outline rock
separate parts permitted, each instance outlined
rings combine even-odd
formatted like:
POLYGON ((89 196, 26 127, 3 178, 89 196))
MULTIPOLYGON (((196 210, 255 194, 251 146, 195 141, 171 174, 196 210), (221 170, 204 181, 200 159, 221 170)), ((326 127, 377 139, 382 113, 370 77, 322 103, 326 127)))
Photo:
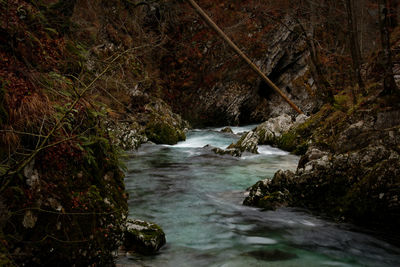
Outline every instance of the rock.
MULTIPOLYGON (((258 182, 250 188, 244 204, 267 209, 273 209, 283 206, 305 207, 316 212, 321 212, 330 216, 337 220, 347 220, 365 227, 385 229, 392 236, 400 236, 398 225, 400 221, 400 202, 398 197, 400 193, 400 145, 400 113, 393 110, 385 111, 375 105, 375 109, 361 110, 355 110, 347 114, 337 110, 322 108, 321 111, 289 131, 294 140, 299 133, 309 137, 301 141, 308 144, 306 152, 301 158, 296 173, 278 171, 272 180, 266 179, 258 182), (382 126, 387 128, 377 128, 377 124, 382 126)), ((301 122, 304 118, 298 118, 301 122)), ((288 134, 284 133, 287 139, 288 134)))
POLYGON ((130 150, 137 149, 140 145, 148 140, 143 131, 143 129, 138 123, 133 121, 129 122, 120 122, 112 120, 107 120, 107 128, 111 135, 113 144, 117 145, 124 150, 130 150))
POLYGON ((156 253, 166 242, 165 234, 161 228, 157 225, 153 223, 147 222, 140 220, 128 220, 126 225, 126 229, 124 233, 124 237, 123 244, 126 251, 134 251, 134 252, 147 255, 156 253))
POLYGON ((289 260, 297 258, 297 255, 293 253, 283 251, 276 249, 272 250, 259 250, 247 252, 241 255, 248 256, 250 256, 258 260, 265 261, 280 261, 289 260))
POLYGON ((221 132, 225 133, 229 133, 233 134, 233 132, 231 128, 230 127, 226 127, 222 129, 221 128, 221 132))
POLYGON ((146 104, 144 108, 147 113, 147 117, 145 129, 144 131, 149 141, 151 141, 157 144, 167 144, 171 145, 175 144, 180 141, 184 141, 186 138, 185 133, 185 129, 189 127, 188 123, 181 118, 180 115, 173 113, 170 107, 165 102, 158 98, 154 98, 150 103, 146 104))
POLYGON ((290 203, 291 199, 291 195, 289 191, 293 183, 294 172, 280 170, 275 174, 273 179, 266 179, 258 182, 253 186, 249 188, 249 193, 242 204, 250 206, 256 206, 262 208, 266 210, 274 210, 280 207, 286 206, 290 203))
MULTIPOLYGON (((197 83, 185 90, 181 100, 176 102, 177 108, 183 109, 182 113, 186 119, 199 126, 217 125, 222 123, 237 124, 248 124, 284 114, 295 114, 292 108, 261 79, 256 79, 250 82, 245 79, 237 79, 237 72, 233 71, 223 79, 207 85, 203 88, 199 88, 197 83)), ((266 75, 271 78, 280 89, 306 113, 311 113, 316 105, 315 97, 311 96, 316 88, 309 70, 307 45, 299 36, 298 24, 287 17, 283 20, 287 27, 277 27, 271 30, 265 38, 269 40, 264 54, 259 57, 256 63, 266 75)), ((215 65, 224 64, 223 59, 215 65)))
POLYGON ((292 127, 296 127, 300 125, 301 124, 305 123, 308 118, 310 117, 304 114, 301 114, 297 116, 295 120, 295 122, 294 122, 292 127))
POLYGON ((209 145, 207 145, 202 148, 208 149, 219 155, 230 155, 235 157, 239 157, 243 154, 242 153, 239 149, 223 149, 209 145))
POLYGON ((278 117, 272 118, 256 127, 255 131, 258 135, 260 137, 258 143, 261 144, 271 144, 274 142, 275 138, 280 137, 283 133, 287 131, 291 128, 293 124, 292 119, 289 115, 285 114, 279 116, 278 117))
POLYGON ((270 119, 261 124, 251 131, 248 132, 241 137, 237 143, 231 145, 227 148, 232 149, 238 149, 243 152, 247 151, 251 153, 258 153, 258 144, 266 144, 271 145, 275 144, 278 139, 283 133, 288 131, 292 127, 293 123, 292 119, 288 114, 283 114, 283 115, 270 119))
POLYGON ((229 149, 237 149, 241 151, 242 152, 246 151, 252 153, 258 154, 258 149, 257 145, 258 145, 259 136, 253 131, 249 131, 249 132, 242 136, 238 142, 234 144, 229 145, 228 148, 229 149))
POLYGON ((24 216, 23 221, 22 223, 25 228, 34 228, 36 224, 37 220, 37 216, 33 214, 34 213, 30 210, 29 210, 27 211, 26 211, 24 216))
POLYGON ((186 139, 185 133, 183 131, 176 127, 163 121, 153 121, 146 125, 145 133, 149 140, 157 144, 166 144, 173 145, 180 141, 182 141, 186 139))

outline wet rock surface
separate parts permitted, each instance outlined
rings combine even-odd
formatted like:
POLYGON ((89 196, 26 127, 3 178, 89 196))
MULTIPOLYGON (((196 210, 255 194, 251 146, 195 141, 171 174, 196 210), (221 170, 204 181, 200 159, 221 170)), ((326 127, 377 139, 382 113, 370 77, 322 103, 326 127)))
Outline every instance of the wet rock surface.
POLYGON ((126 251, 128 251, 147 255, 156 253, 166 242, 165 234, 161 228, 157 225, 153 223, 147 222, 140 220, 128 220, 126 225, 126 229, 124 233, 124 240, 123 244, 126 251))
POLYGON ((262 261, 282 261, 289 260, 297 258, 297 255, 293 253, 281 251, 281 250, 276 249, 274 250, 260 250, 252 251, 242 254, 245 256, 249 256, 262 261))
POLYGON ((232 144, 227 148, 232 149, 237 149, 242 152, 246 151, 252 153, 258 153, 258 145, 269 145, 280 146, 280 143, 283 138, 282 135, 287 132, 293 127, 295 127, 305 122, 308 117, 303 114, 298 116, 294 122, 292 119, 292 117, 286 114, 284 114, 277 117, 272 118, 259 125, 251 131, 248 132, 242 136, 238 142, 232 144))
MULTIPOLYGON (((244 204, 267 209, 275 209, 282 206, 293 206, 306 207, 316 211, 325 213, 340 221, 349 221, 369 227, 377 228, 390 233, 395 243, 399 232, 397 226, 400 222, 400 120, 398 107, 386 107, 382 110, 378 107, 370 110, 357 110, 350 114, 346 114, 333 109, 328 112, 325 108, 305 122, 290 130, 293 134, 301 132, 307 133, 309 127, 313 124, 314 131, 308 135, 306 153, 301 157, 296 173, 278 171, 273 178, 260 181, 250 188, 248 197, 244 200, 244 204)), ((294 139, 296 144, 304 142, 303 138, 294 139)))
MULTIPOLYGON (((277 117, 283 114, 296 115, 295 111, 276 93, 260 79, 255 79, 251 82, 244 80, 236 80, 230 77, 223 77, 220 81, 208 88, 195 88, 181 100, 189 103, 183 107, 183 117, 195 125, 203 126, 228 124, 234 125, 265 121, 272 117, 277 117)), ((260 57, 256 63, 267 76, 297 105, 308 115, 315 109, 317 103, 312 95, 314 82, 310 75, 307 60, 308 54, 305 43, 299 39, 299 35, 296 30, 296 23, 287 18, 283 22, 287 27, 278 27, 269 33, 267 47, 264 54, 260 57)))
POLYGON ((134 114, 129 114, 125 121, 114 121, 110 119, 108 121, 108 130, 113 138, 113 143, 125 150, 130 150, 137 149, 142 143, 151 142, 158 144, 167 144, 172 145, 177 143, 177 142, 185 140, 185 129, 190 127, 188 123, 182 119, 180 115, 173 113, 169 105, 160 99, 153 97, 152 98, 148 97, 147 102, 144 106, 141 112, 134 114))
POLYGON ((242 155, 242 151, 241 151, 238 149, 232 148, 234 149, 223 149, 209 145, 207 145, 202 148, 210 150, 219 155, 228 155, 236 157, 240 157, 242 155))

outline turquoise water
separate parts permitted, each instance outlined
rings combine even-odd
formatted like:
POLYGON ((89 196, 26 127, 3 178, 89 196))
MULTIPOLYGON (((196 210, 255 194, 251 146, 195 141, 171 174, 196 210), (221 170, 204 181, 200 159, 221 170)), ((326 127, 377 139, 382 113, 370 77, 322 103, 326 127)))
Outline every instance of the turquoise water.
MULTIPOLYGON (((165 230, 167 241, 167 245, 161 249, 157 255, 151 256, 132 255, 118 258, 118 266, 308 266, 400 266, 400 250, 371 236, 352 231, 348 225, 339 225, 314 216, 303 210, 285 208, 277 211, 262 211, 258 209, 241 205, 245 195, 244 190, 259 180, 271 176, 279 169, 296 169, 298 157, 268 146, 261 146, 259 155, 246 155, 241 158, 217 155, 202 147, 208 144, 223 148, 239 138, 235 135, 221 133, 216 129, 189 131, 186 141, 173 146, 153 145, 144 145, 136 152, 131 153, 127 165, 126 187, 130 195, 129 205, 130 217, 156 222, 165 230)), ((237 127, 233 131, 238 132, 250 129, 237 127)))

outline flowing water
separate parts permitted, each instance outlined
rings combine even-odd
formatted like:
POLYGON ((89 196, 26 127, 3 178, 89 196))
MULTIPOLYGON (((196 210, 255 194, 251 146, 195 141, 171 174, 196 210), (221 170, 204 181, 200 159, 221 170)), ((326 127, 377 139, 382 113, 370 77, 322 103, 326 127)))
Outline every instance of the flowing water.
MULTIPOLYGON (((336 224, 314 216, 305 211, 286 208, 275 211, 264 211, 242 205, 245 189, 261 179, 272 176, 279 169, 295 169, 299 158, 269 146, 261 146, 259 155, 246 155, 241 158, 217 155, 202 147, 208 144, 223 148, 239 138, 235 135, 222 133, 215 129, 193 130, 187 134, 187 140, 174 146, 158 145, 144 145, 136 152, 132 152, 127 163, 128 170, 126 180, 127 189, 130 195, 129 206, 130 217, 155 222, 163 228, 166 234, 167 244, 155 256, 145 256, 133 255, 118 258, 118 266, 301 266, 400 266, 400 249, 365 234, 351 231, 349 226, 336 224)), ((232 128, 236 133, 250 128, 239 128, 232 128)))

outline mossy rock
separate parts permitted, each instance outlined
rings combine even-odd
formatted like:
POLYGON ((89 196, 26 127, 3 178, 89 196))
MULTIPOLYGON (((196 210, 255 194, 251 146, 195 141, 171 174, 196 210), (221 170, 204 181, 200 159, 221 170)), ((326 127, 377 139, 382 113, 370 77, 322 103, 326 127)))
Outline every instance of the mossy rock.
POLYGON ((149 141, 151 141, 157 144, 164 144, 173 145, 180 141, 184 141, 186 138, 185 133, 181 130, 165 122, 159 121, 154 121, 149 123, 146 127, 145 132, 149 141))
POLYGON ((140 220, 127 220, 126 230, 124 234, 124 246, 127 251, 132 251, 138 253, 147 255, 156 253, 166 242, 165 234, 161 228, 157 225, 153 223, 147 222, 140 220))

